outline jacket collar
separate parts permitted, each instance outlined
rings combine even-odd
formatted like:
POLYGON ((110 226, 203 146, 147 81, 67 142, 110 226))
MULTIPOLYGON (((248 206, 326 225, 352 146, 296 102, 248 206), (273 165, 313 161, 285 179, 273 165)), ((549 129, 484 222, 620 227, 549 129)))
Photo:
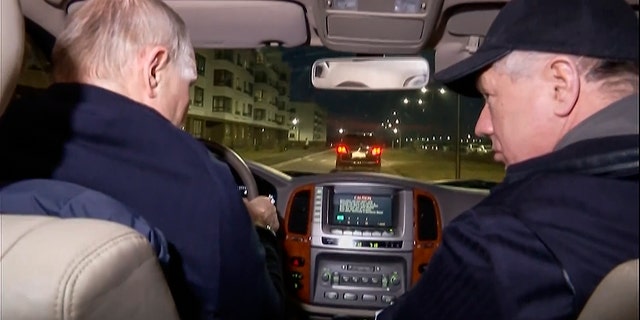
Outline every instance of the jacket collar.
POLYGON ((546 155, 525 161, 508 167, 504 181, 506 183, 518 181, 538 173, 551 172, 560 172, 609 177, 614 178, 629 178, 638 176, 639 156, 639 138, 637 134, 619 136, 613 136, 580 141, 546 155))

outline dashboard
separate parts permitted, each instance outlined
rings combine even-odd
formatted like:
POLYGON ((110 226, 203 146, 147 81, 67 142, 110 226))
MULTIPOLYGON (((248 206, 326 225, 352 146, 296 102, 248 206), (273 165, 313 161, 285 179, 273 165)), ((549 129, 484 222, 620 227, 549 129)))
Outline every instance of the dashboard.
MULTIPOLYGON (((372 318, 376 311, 389 305, 418 281, 422 272, 428 267, 431 257, 440 244, 443 227, 462 212, 485 198, 489 191, 425 183, 405 178, 377 173, 344 172, 313 175, 290 176, 259 163, 247 162, 256 180, 259 194, 271 197, 277 207, 281 220, 280 236, 285 253, 285 280, 290 294, 302 310, 313 319, 338 315, 351 317, 372 318)), ((238 188, 244 193, 241 181, 238 188)))

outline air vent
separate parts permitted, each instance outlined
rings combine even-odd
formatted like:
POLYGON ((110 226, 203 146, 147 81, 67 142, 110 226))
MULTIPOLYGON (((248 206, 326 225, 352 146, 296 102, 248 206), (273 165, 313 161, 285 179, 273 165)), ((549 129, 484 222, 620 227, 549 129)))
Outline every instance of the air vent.
POLYGON ((289 209, 288 226, 288 232, 297 234, 306 235, 308 231, 308 225, 310 213, 309 210, 310 206, 311 190, 303 190, 297 192, 294 196, 289 209))
POLYGON ((429 240, 433 241, 437 240, 438 234, 437 214, 434 202, 431 198, 423 195, 418 195, 416 203, 417 209, 417 222, 418 240, 429 240))

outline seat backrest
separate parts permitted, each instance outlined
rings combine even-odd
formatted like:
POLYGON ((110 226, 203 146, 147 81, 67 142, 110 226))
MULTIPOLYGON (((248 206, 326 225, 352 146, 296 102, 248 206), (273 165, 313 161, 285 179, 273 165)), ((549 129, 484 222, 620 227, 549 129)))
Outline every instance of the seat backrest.
POLYGON ((628 320, 635 320, 639 319, 639 260, 635 259, 624 263, 613 269, 600 283, 596 288, 578 317, 578 320, 598 320, 605 319, 628 320))
POLYGON ((1 319, 41 320, 50 319, 75 319, 94 320, 117 319, 178 319, 174 303, 155 254, 144 236, 126 226, 106 221, 79 218, 65 219, 42 216, 29 216, 2 214, 0 218, 1 242, 0 262, 2 273, 0 288, 1 319))

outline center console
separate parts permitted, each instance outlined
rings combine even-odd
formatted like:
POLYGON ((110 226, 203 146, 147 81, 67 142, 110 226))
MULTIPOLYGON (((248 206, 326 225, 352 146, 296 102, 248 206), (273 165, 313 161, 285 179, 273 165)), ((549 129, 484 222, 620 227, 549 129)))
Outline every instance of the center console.
POLYGON ((382 184, 350 182, 336 182, 301 186, 294 190, 288 202, 285 218, 286 234, 284 243, 288 261, 290 285, 298 299, 310 310, 330 310, 342 312, 358 310, 368 314, 387 306, 404 293, 417 281, 440 241, 440 219, 436 202, 430 194, 411 188, 382 184))
POLYGON ((413 210, 406 205, 411 203, 411 192, 382 185, 336 184, 332 185, 319 185, 314 188, 311 252, 312 261, 311 272, 314 276, 312 287, 312 303, 339 306, 360 306, 366 308, 380 308, 388 305, 397 297, 407 290, 412 248, 412 214, 404 214, 413 210))

